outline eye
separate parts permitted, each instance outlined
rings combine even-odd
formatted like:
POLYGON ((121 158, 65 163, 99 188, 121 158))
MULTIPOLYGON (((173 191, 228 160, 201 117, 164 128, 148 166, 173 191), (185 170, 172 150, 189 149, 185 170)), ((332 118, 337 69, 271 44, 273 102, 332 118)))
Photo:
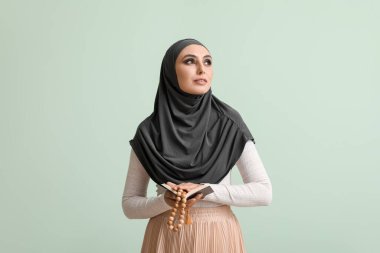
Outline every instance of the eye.
POLYGON ((212 61, 210 59, 206 59, 208 60, 205 60, 205 63, 208 65, 212 65, 212 61))
POLYGON ((194 59, 190 58, 188 60, 187 58, 184 62, 185 64, 189 64, 194 63, 194 59))

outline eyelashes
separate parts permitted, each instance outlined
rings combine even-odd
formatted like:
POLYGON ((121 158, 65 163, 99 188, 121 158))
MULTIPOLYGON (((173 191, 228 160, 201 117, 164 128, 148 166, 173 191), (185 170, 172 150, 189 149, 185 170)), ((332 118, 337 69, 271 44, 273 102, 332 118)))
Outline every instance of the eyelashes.
MULTIPOLYGON (((193 63, 196 61, 192 58, 188 58, 190 59, 187 59, 183 62, 188 65, 193 63)), ((210 59, 206 59, 204 62, 207 64, 205 65, 212 65, 212 61, 210 59)))
POLYGON ((210 59, 206 59, 205 61, 207 64, 208 65, 212 65, 212 61, 210 59))
POLYGON ((192 59, 187 59, 183 62, 186 64, 189 64, 194 62, 194 60, 192 59))

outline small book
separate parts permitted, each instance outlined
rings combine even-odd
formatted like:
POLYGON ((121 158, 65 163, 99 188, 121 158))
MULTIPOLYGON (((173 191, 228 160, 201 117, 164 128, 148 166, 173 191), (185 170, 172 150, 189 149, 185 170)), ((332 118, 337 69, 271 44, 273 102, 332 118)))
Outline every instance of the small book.
MULTIPOLYGON (((190 199, 196 196, 197 194, 202 193, 204 197, 209 194, 213 192, 214 192, 210 185, 206 184, 203 184, 198 187, 188 192, 187 191, 186 199, 190 199)), ((164 183, 160 185, 170 191, 174 193, 175 194, 177 194, 177 192, 168 185, 164 183)))

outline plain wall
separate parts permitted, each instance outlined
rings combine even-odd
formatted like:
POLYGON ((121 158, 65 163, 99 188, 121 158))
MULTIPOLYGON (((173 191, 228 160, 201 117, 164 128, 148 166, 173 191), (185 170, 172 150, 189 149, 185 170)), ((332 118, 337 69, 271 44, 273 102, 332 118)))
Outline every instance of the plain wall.
MULTIPOLYGON (((380 104, 379 100, 380 36, 379 1, 298 0, 280 1, 206 1, 115 1, 111 0, 65 1, 2 1, 0 9, 0 252, 59 253, 139 252, 147 220, 128 220, 122 212, 121 197, 127 172, 131 147, 128 142, 132 138, 139 123, 152 112, 158 83, 161 60, 167 48, 176 41, 188 37, 198 39, 209 48, 214 60, 213 94, 239 111, 255 138, 257 148, 273 184, 273 204, 267 207, 232 208, 241 224, 248 252, 283 253, 352 253, 379 252, 380 195, 379 178, 380 104)), ((236 166, 233 171, 233 183, 242 183, 236 166)), ((149 194, 154 195, 154 185, 150 183, 149 194)))

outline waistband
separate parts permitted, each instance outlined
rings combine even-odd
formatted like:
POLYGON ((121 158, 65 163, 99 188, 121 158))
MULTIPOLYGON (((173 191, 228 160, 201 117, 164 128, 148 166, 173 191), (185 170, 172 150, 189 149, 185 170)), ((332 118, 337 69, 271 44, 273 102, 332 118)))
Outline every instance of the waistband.
MULTIPOLYGON (((189 210, 190 215, 194 221, 201 219, 206 219, 210 221, 214 220, 218 220, 228 218, 235 217, 234 213, 232 211, 230 206, 228 205, 221 205, 223 206, 211 207, 191 207, 189 210)), ((170 216, 171 210, 171 209, 159 215, 160 216, 165 218, 170 216)))

